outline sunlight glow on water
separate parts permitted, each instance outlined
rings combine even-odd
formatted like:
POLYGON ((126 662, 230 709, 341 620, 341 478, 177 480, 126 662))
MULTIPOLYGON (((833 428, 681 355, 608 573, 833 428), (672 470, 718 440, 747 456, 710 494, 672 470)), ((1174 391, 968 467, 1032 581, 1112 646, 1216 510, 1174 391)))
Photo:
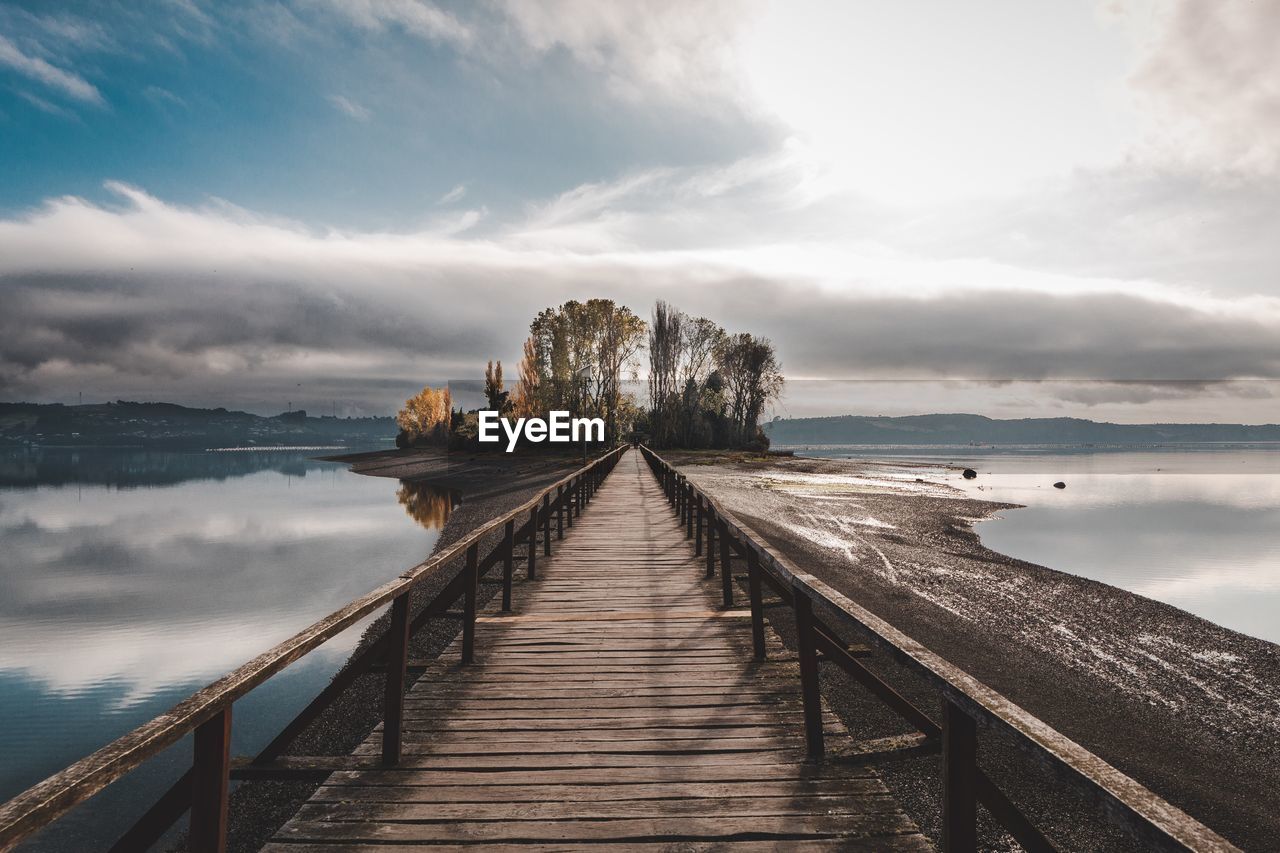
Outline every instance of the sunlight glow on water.
POLYGON ((980 472, 976 481, 947 480, 977 497, 1026 505, 976 527, 985 545, 1001 553, 1104 582, 1182 608, 1226 627, 1274 642, 1280 642, 1280 488, 1280 452, 1255 450, 1239 452, 1155 452, 1023 457, 990 456, 956 461, 980 472), (1052 488, 1055 481, 1064 481, 1066 489, 1052 488))
MULTIPOLYGON (((189 694, 428 555, 453 502, 425 487, 403 487, 397 481, 351 474, 344 465, 308 460, 305 453, 227 454, 82 451, 0 456, 0 725, 0 801, 11 796, 154 716, 189 694)), ((236 704, 236 752, 259 748, 315 694, 347 657, 362 631, 356 626, 236 704)), ((70 826, 99 837, 105 824, 123 830, 124 818, 165 785, 166 763, 175 775, 190 755, 180 744, 177 753, 133 774, 75 812, 70 826)), ((37 849, 97 849, 57 836, 38 839, 37 849)))

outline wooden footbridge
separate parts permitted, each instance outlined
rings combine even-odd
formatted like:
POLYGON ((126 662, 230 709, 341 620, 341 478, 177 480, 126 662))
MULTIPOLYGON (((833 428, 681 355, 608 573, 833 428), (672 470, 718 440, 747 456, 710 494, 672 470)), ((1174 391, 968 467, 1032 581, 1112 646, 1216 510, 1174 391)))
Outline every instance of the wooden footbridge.
POLYGON ((776 849, 918 850, 932 848, 873 769, 877 759, 940 752, 944 850, 974 850, 979 803, 1028 850, 1057 849, 983 772, 978 759, 979 733, 994 730, 1013 739, 1051 774, 1096 802, 1101 819, 1117 822, 1154 850, 1232 850, 1228 842, 1022 710, 792 565, 654 454, 619 448, 410 571, 312 626, 133 732, 0 807, 0 849, 8 849, 192 731, 192 768, 110 850, 146 850, 187 812, 191 851, 226 850, 229 789, 235 779, 312 779, 319 788, 264 848, 274 853, 304 853, 495 846, 551 851, 606 846, 653 850, 776 849), (390 604, 390 623, 276 739, 254 758, 235 762, 230 755, 231 710, 235 700, 320 644, 390 604), (287 747, 357 676, 385 671, 385 719, 350 756, 288 756, 287 747), (917 731, 909 737, 871 743, 856 741, 822 703, 819 669, 832 663, 885 702, 917 731), (862 661, 868 646, 851 645, 843 636, 878 647, 938 687, 942 700, 937 718, 913 706, 862 661), (430 619, 461 620, 457 641, 436 661, 410 660, 410 637, 430 619), (451 578, 434 600, 415 611, 409 595, 425 578, 451 578), (787 649, 765 616, 771 603, 789 610, 787 649), (493 574, 502 591, 481 611, 478 589, 493 574), (528 580, 515 583, 517 562, 528 580))

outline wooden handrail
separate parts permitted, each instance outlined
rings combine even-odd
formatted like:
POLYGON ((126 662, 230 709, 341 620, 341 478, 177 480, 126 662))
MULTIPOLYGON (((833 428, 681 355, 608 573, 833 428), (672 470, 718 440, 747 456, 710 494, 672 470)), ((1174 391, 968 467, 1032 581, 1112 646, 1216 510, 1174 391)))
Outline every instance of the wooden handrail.
MULTIPOLYGON (((747 557, 748 565, 763 570, 771 586, 792 591, 792 605, 803 598, 799 612, 817 610, 840 626, 854 630, 938 689, 944 698, 944 710, 956 709, 978 726, 1011 735, 1013 743, 1086 795, 1110 818, 1155 850, 1233 851, 1238 849, 1223 837, 1043 721, 807 572, 773 549, 763 537, 690 482, 699 507, 716 526, 715 534, 732 539, 735 550, 747 557)), ((641 445, 642 453, 667 492, 669 501, 676 505, 675 483, 689 481, 649 447, 641 445)), ((1013 807, 975 765, 977 779, 969 796, 976 794, 984 804, 998 794, 1002 803, 993 813, 1013 807)), ((1016 822, 1026 818, 1019 813, 1003 823, 1021 842, 1026 834, 1016 822)), ((969 744, 961 744, 951 757, 962 760, 969 744)), ((943 739, 947 740, 947 716, 944 712, 943 739)), ((753 619, 762 618, 753 599, 753 619)), ((722 565, 722 577, 729 577, 728 566, 722 565)), ((944 825, 947 820, 944 785, 944 825)))
MULTIPOLYGON (((483 539, 513 522, 527 528, 541 508, 551 509, 575 495, 579 501, 594 475, 603 476, 627 448, 621 445, 541 490, 531 499, 472 532, 439 553, 423 561, 389 581, 326 616, 178 703, 172 708, 61 771, 31 787, 0 806, 0 852, 8 850, 188 734, 230 710, 234 702, 316 648, 412 590, 419 583, 480 544, 483 539)), ((536 542, 537 524, 524 537, 536 542)))

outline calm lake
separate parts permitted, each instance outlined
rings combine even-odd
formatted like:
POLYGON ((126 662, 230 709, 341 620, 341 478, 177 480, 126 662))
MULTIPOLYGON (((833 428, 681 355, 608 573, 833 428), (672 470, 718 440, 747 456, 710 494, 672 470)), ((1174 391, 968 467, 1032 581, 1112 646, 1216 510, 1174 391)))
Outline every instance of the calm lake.
MULTIPOLYGON (((189 453, 87 450, 0 453, 0 779, 0 800, 7 799, 160 713, 189 694, 428 555, 455 499, 446 492, 348 473, 345 465, 307 459, 319 451, 189 453)), ((23 849, 38 850, 102 850, 190 764, 190 742, 186 740, 111 787, 23 849)), ((252 753, 269 739, 327 683, 361 635, 357 626, 236 703, 233 753, 252 753)))
POLYGON ((956 470, 944 480, 980 498, 1025 505, 975 527, 984 544, 996 551, 1065 572, 1094 579, 1176 606, 1228 628, 1273 642, 1280 642, 1280 450, 1264 446, 1226 448, 1207 446, 1174 450, 1069 452, 1059 448, 1023 448, 991 453, 965 448, 858 448, 829 446, 796 451, 802 455, 907 459, 972 467, 980 476, 965 481, 956 470), (1064 490, 1052 487, 1061 480, 1064 490))

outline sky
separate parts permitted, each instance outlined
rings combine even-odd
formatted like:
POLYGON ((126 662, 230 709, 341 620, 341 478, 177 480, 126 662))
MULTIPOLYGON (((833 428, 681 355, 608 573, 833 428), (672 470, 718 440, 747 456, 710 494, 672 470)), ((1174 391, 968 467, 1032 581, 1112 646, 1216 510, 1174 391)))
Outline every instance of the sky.
POLYGON ((290 406, 343 414, 388 414, 422 384, 479 376, 490 357, 515 365, 532 315, 570 298, 613 297, 647 318, 655 298, 774 341, 791 387, 773 411, 783 416, 969 411, 1005 417, 1068 415, 1118 421, 1280 421, 1280 103, 1280 0, 863 1, 592 0, 323 0, 0 2, 0 400, 160 399, 273 413, 290 406))

